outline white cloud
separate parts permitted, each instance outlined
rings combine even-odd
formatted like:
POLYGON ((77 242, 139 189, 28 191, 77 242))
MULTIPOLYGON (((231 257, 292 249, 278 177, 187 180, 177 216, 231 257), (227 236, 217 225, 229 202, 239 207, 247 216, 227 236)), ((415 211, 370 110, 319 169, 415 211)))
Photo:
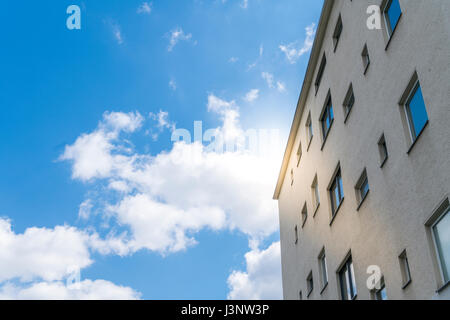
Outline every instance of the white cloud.
POLYGON ((282 299, 281 270, 280 247, 280 243, 276 242, 265 250, 254 249, 245 255, 246 265, 246 271, 233 271, 228 279, 228 284, 230 291, 228 295, 228 299, 237 300, 271 300, 282 299))
POLYGON ((266 72, 262 72, 261 75, 262 77, 266 82, 269 88, 274 88, 274 78, 273 74, 266 72))
POLYGON ((67 286, 64 282, 60 281, 46 282, 38 282, 27 285, 16 285, 11 283, 7 283, 0 287, 0 300, 135 300, 140 298, 141 294, 128 287, 120 286, 114 284, 108 281, 102 280, 84 280, 79 283, 67 286))
POLYGON ((144 2, 138 7, 137 12, 139 14, 150 14, 152 9, 152 3, 146 2, 144 2))
POLYGON ((156 131, 152 129, 147 130, 147 132, 151 135, 153 140, 156 141, 158 138, 160 133, 164 131, 166 129, 170 130, 172 132, 174 131, 176 127, 175 123, 169 120, 169 115, 167 111, 163 111, 161 110, 157 113, 150 112, 149 114, 149 118, 156 122, 156 131))
POLYGON ((277 90, 280 92, 284 92, 286 91, 285 84, 283 82, 279 81, 277 81, 277 90))
POLYGON ((93 205, 91 199, 87 199, 80 204, 79 208, 79 212, 78 214, 79 218, 84 219, 84 220, 88 219, 91 214, 91 212, 93 205))
POLYGON ((230 63, 235 63, 240 59, 236 57, 235 57, 231 57, 229 60, 230 63))
POLYGON ((177 88, 177 85, 175 81, 176 80, 171 79, 169 82, 169 86, 174 92, 177 88))
POLYGON ((280 45, 279 47, 282 52, 286 55, 286 57, 291 64, 294 64, 303 55, 311 50, 313 44, 315 33, 315 24, 313 23, 306 27, 305 30, 306 37, 304 41, 302 46, 298 49, 298 42, 293 42, 287 45, 280 45))
POLYGON ((192 39, 192 35, 191 33, 187 34, 180 28, 177 28, 170 32, 170 37, 168 49, 169 52, 173 50, 173 49, 179 41, 188 41, 192 39))
POLYGON ((248 8, 248 0, 242 0, 242 3, 240 4, 241 8, 246 9, 248 8))
POLYGON ((259 90, 257 89, 252 89, 245 95, 244 100, 248 102, 252 102, 257 99, 258 99, 259 94, 259 90))

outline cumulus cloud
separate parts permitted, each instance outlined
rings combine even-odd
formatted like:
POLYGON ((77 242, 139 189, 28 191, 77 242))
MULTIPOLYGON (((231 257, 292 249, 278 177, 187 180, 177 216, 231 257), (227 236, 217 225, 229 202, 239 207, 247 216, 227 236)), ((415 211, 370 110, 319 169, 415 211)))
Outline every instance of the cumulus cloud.
POLYGON ((314 39, 315 33, 315 24, 313 23, 305 28, 305 40, 300 48, 298 41, 285 45, 279 45, 280 50, 284 53, 288 61, 292 64, 296 63, 297 60, 306 53, 310 51, 312 47, 314 39))
POLYGON ((180 27, 177 28, 170 32, 170 37, 168 49, 169 52, 173 50, 173 49, 179 41, 188 41, 192 39, 192 34, 190 33, 186 34, 180 27))
POLYGON ((237 300, 273 300, 282 299, 281 272, 280 243, 276 242, 263 251, 256 248, 249 252, 245 255, 246 265, 246 271, 233 271, 228 279, 228 285, 230 290, 228 295, 228 299, 237 300))
POLYGON ((259 90, 257 89, 252 89, 245 95, 244 100, 248 102, 252 102, 257 99, 258 99, 259 95, 259 90))
POLYGON ((7 283, 0 287, 0 300, 135 300, 140 298, 141 294, 128 287, 115 285, 116 284, 103 280, 84 280, 76 284, 68 285, 62 281, 44 282, 38 282, 26 285, 18 285, 11 283, 7 283))

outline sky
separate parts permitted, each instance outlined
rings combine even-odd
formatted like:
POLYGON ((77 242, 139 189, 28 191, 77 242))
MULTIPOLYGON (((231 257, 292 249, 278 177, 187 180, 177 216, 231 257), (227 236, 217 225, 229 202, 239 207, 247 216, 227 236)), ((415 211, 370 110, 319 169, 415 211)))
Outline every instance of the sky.
POLYGON ((76 1, 7 1, 0 12, 2 44, 0 56, 0 299, 282 299, 278 217, 277 204, 272 198, 284 150, 311 49, 323 1, 303 0, 252 0, 76 1), (68 30, 66 22, 70 15, 65 11, 72 4, 80 7, 81 29, 68 30))

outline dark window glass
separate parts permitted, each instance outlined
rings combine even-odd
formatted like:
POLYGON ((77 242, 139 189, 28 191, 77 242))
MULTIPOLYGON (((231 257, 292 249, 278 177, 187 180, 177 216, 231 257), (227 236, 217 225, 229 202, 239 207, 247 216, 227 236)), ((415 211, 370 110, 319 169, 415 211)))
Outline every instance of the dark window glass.
POLYGON ((334 118, 332 103, 331 97, 329 97, 324 112, 321 119, 322 127, 323 137, 326 138, 330 129, 332 122, 334 118))
POLYGON ((341 290, 341 296, 343 300, 351 300, 355 297, 357 293, 355 280, 354 273, 353 265, 351 257, 350 257, 345 264, 339 273, 339 277, 341 290))
POLYGON ((428 120, 428 117, 420 85, 418 83, 406 105, 407 113, 412 135, 414 141, 424 128, 428 120))
POLYGON ((342 179, 340 170, 339 170, 332 185, 330 189, 331 200, 332 204, 332 209, 333 215, 335 214, 341 203, 344 197, 342 179))

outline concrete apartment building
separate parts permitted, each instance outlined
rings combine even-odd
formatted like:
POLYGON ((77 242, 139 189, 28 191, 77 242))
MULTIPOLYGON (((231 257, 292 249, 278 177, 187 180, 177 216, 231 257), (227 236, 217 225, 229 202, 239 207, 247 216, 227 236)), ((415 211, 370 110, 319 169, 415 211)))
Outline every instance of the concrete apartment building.
POLYGON ((304 82, 301 91, 274 196, 279 204, 284 299, 450 299, 450 138, 450 0, 325 0, 304 82), (370 16, 367 12, 369 5, 377 5, 381 10, 381 30, 370 30, 366 23, 370 16), (366 282, 374 270, 379 267, 378 286, 370 289, 366 282))

